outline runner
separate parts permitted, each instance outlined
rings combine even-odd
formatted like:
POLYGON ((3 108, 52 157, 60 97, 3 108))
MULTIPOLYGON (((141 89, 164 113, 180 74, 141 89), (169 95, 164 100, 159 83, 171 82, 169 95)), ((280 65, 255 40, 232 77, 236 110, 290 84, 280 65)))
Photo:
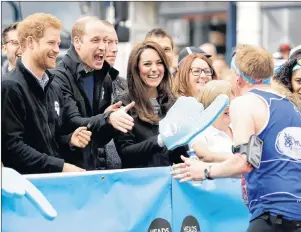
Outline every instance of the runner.
POLYGON ((246 45, 238 47, 236 55, 232 58, 232 67, 234 71, 240 96, 233 100, 230 106, 230 117, 233 124, 234 149, 235 155, 220 164, 210 164, 181 157, 185 163, 174 165, 173 175, 182 182, 193 180, 198 180, 229 177, 244 174, 247 183, 248 199, 248 206, 252 215, 248 232, 275 231, 284 232, 288 231, 301 232, 301 173, 301 113, 293 103, 273 90, 270 86, 261 83, 273 75, 273 61, 271 55, 262 48, 246 45))

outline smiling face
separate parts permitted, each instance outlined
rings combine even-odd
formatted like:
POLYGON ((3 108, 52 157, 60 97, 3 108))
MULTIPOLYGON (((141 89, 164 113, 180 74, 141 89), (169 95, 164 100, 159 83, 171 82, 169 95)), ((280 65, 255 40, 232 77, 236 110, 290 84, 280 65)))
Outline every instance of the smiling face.
POLYGON ((60 38, 60 30, 53 28, 49 27, 44 30, 43 37, 38 40, 40 41, 33 40, 33 47, 32 51, 34 59, 34 61, 37 67, 42 70, 51 69, 56 67, 56 58, 60 51, 59 46, 61 41, 60 38))
POLYGON ((76 37, 74 40, 74 45, 77 52, 82 62, 91 69, 100 70, 103 66, 104 61, 106 54, 108 43, 109 27, 105 25, 100 21, 91 21, 86 23, 84 35, 80 38, 76 37))
POLYGON ((293 92, 298 94, 301 100, 301 69, 298 70, 294 71, 292 77, 292 86, 293 92))
POLYGON ((157 52, 153 49, 147 48, 149 49, 146 49, 141 53, 140 58, 138 65, 139 71, 139 75, 145 85, 150 88, 157 88, 161 82, 164 76, 164 66, 162 60, 157 52))
POLYGON ((194 93, 194 96, 198 96, 198 95, 204 87, 205 84, 212 80, 212 70, 206 61, 200 58, 195 58, 192 63, 190 68, 189 79, 189 83, 194 93))
POLYGON ((21 56, 21 52, 19 44, 16 30, 12 30, 8 32, 5 38, 4 44, 2 46, 3 51, 6 55, 7 56, 10 67, 12 68, 16 66, 16 61, 19 56, 21 56))

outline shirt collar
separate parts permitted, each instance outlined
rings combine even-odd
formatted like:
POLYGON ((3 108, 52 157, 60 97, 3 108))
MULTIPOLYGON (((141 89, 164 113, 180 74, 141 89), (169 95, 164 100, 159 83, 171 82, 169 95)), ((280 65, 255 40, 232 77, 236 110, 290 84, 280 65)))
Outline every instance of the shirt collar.
POLYGON ((83 65, 84 71, 87 73, 92 72, 95 70, 82 63, 83 65))
POLYGON ((85 72, 83 73, 87 74, 94 71, 95 70, 89 67, 85 64, 84 64, 82 61, 78 67, 78 72, 85 72))
POLYGON ((77 81, 80 77, 84 77, 86 76, 94 71, 94 69, 92 69, 86 65, 82 62, 80 62, 77 68, 77 81))
POLYGON ((49 80, 49 79, 48 75, 44 72, 43 76, 41 77, 43 78, 38 78, 26 65, 22 62, 23 65, 27 71, 31 73, 38 82, 43 89, 44 89, 44 88, 48 82, 49 80))

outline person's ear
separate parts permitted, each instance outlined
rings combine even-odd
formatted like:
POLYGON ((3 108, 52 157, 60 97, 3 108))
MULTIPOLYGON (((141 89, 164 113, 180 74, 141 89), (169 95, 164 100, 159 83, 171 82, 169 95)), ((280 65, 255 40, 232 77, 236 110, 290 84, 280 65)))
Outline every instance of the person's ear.
POLYGON ((77 36, 75 36, 73 40, 73 44, 76 49, 76 50, 80 50, 81 46, 81 42, 82 42, 80 38, 77 36))
POLYGON ((27 47, 31 49, 35 48, 34 47, 34 40, 32 36, 30 36, 26 38, 27 47))

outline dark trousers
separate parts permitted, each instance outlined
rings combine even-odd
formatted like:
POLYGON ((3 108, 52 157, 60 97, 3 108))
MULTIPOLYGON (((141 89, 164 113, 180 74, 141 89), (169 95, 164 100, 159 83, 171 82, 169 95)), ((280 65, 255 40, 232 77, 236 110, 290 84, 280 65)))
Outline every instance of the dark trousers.
POLYGON ((284 219, 280 216, 272 216, 266 213, 251 221, 247 232, 301 232, 301 221, 293 221, 284 219))

